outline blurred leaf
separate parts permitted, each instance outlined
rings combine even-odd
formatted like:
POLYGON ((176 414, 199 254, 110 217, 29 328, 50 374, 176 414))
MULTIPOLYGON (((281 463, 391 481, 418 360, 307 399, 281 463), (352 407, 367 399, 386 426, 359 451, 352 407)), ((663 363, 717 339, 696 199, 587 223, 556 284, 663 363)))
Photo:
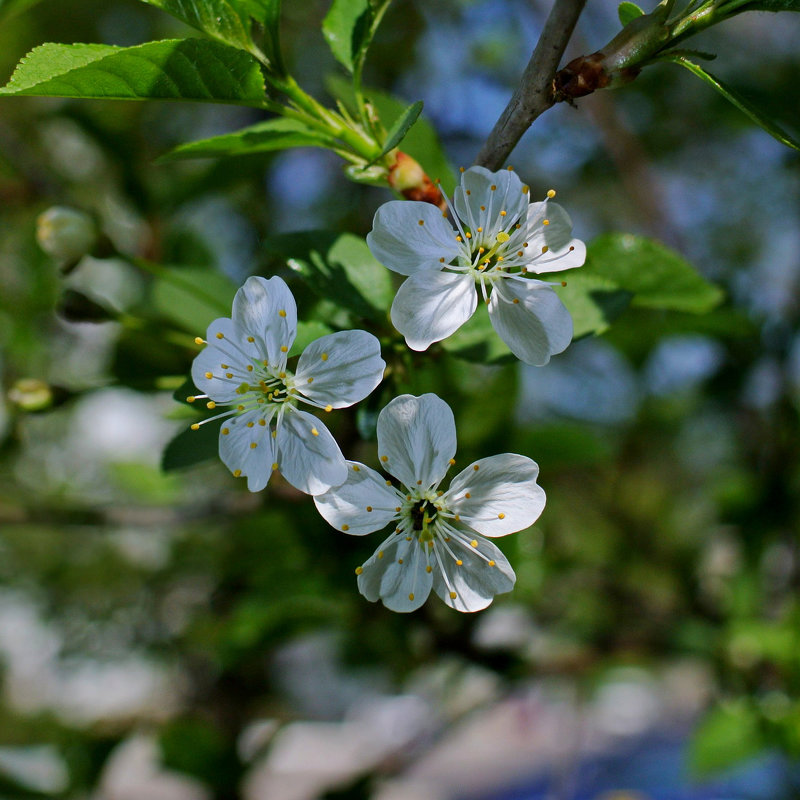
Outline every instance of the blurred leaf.
POLYGON ((0 19, 6 19, 16 15, 24 11, 34 5, 38 4, 42 0, 0 0, 0 19))
POLYGON ((394 294, 390 272, 372 256, 364 240, 352 234, 321 231, 309 231, 273 236, 265 242, 265 250, 271 255, 286 261, 291 269, 304 278, 309 287, 322 297, 334 301, 359 316, 379 322, 384 322, 394 294))
POLYGON ((233 282, 224 275, 214 270, 190 267, 165 267, 163 276, 156 278, 153 284, 151 298, 154 310, 165 319, 196 335, 204 335, 208 326, 214 319, 230 316, 232 300, 237 288, 233 282))
POLYGON ((220 423, 214 423, 202 424, 198 430, 193 430, 187 425, 186 429, 179 433, 167 444, 162 455, 161 467, 164 472, 168 472, 192 466, 218 457, 219 447, 219 435, 220 423))
MULTIPOLYGON (((403 150, 417 160, 432 179, 440 179, 445 191, 452 192, 456 182, 455 175, 449 163, 435 128, 421 115, 417 121, 408 131, 403 141, 403 150)), ((408 104, 387 93, 373 89, 364 89, 368 99, 374 106, 384 126, 390 128, 403 114, 408 104)), ((352 85, 341 77, 331 76, 326 81, 326 86, 329 92, 355 113, 352 85)))
POLYGON ((264 44, 267 56, 274 70, 282 76, 286 72, 282 56, 280 37, 281 0, 244 0, 252 17, 258 21, 264 28, 266 33, 266 40, 264 44))
POLYGON ((617 10, 619 19, 622 25, 625 26, 633 20, 645 13, 637 4, 625 0, 620 3, 617 10))
POLYGON ((528 428, 521 433, 517 445, 521 452, 529 453, 538 462, 543 473, 552 470, 572 468, 578 466, 591 466, 605 462, 611 458, 613 451, 608 442, 592 427, 578 423, 558 422, 528 428))
POLYGON ((476 311, 471 318, 452 335, 440 343, 442 347, 452 355, 468 361, 487 364, 497 364, 512 361, 514 357, 509 349, 496 333, 491 323, 485 304, 480 302, 476 311))
POLYGON ((167 769, 190 775, 200 780, 207 785, 224 791, 236 782, 240 772, 240 766, 234 750, 228 737, 209 719, 183 717, 166 722, 159 736, 159 742, 164 765, 167 769))
POLYGON ((388 132, 386 140, 383 149, 375 161, 376 161, 400 144, 419 117, 423 107, 423 101, 417 101, 406 108, 404 112, 397 119, 388 132))
POLYGON ((123 491, 131 498, 138 502, 150 505, 167 505, 171 503, 175 503, 179 496, 180 484, 176 479, 165 476, 162 471, 153 465, 139 462, 115 462, 108 465, 109 476, 114 485, 123 491))
POLYGON ((99 44, 45 44, 35 48, 18 64, 7 85, 0 89, 0 94, 13 95, 111 99, 161 99, 206 101, 260 106, 265 99, 263 78, 258 63, 248 54, 213 41, 198 39, 178 39, 153 42, 126 48, 99 44))
POLYGON ((721 290, 707 281, 681 256, 659 242, 630 234, 609 233, 597 237, 589 244, 585 266, 578 271, 561 273, 568 284, 579 272, 609 280, 620 289, 634 293, 631 305, 705 314, 721 302, 723 295, 721 290))
MULTIPOLYGON (((680 55, 667 53, 658 59, 679 64, 710 85, 730 102, 744 113, 754 122, 781 143, 795 150, 800 150, 800 142, 788 134, 774 121, 752 106, 750 102, 730 86, 720 80, 697 64, 680 55)), ((793 10, 798 10, 796 1, 793 10)), ((781 10, 763 8, 761 10, 781 10)))
POLYGON ((276 118, 247 127, 238 131, 180 145, 160 158, 157 162, 163 162, 181 159, 249 155, 294 147, 314 146, 325 147, 332 143, 332 139, 296 120, 284 118, 276 118))
POLYGON ((371 33, 372 9, 369 0, 333 0, 331 7, 323 21, 322 32, 335 58, 350 72, 354 72, 362 50, 368 46, 371 33))
POLYGON ((239 0, 142 0, 142 2, 155 6, 212 37, 237 48, 247 50, 252 46, 249 15, 243 2, 239 0))
POLYGON ((288 358, 295 356, 300 355, 307 345, 319 338, 333 332, 332 329, 323 323, 315 320, 309 321, 298 321, 297 328, 297 336, 288 354, 288 358))
POLYGON ((581 269, 567 272, 561 274, 567 286, 555 289, 573 318, 573 338, 577 339, 590 334, 597 335, 605 332, 613 321, 629 306, 633 293, 617 287, 614 282, 581 269))
POLYGON ((698 776, 704 776, 733 766, 757 754, 764 748, 765 744, 759 725, 759 717, 755 710, 745 701, 741 700, 712 710, 699 725, 692 738, 689 751, 689 762, 692 772, 698 776))

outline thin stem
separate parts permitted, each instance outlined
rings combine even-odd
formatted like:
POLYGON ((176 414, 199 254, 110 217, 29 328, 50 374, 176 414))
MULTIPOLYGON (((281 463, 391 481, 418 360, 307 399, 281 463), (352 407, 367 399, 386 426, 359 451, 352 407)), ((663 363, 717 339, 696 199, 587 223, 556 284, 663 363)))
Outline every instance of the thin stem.
POLYGON ((522 77, 520 84, 503 113, 498 120, 474 162, 493 170, 500 168, 519 140, 535 119, 554 104, 552 84, 558 66, 586 0, 554 0, 554 4, 546 21, 538 42, 522 77))

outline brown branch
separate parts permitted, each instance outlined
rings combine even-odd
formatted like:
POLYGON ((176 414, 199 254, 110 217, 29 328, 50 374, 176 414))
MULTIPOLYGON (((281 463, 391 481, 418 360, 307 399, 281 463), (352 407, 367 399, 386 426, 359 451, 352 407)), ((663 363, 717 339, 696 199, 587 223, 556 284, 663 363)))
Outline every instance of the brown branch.
POLYGON ((554 4, 546 21, 538 42, 516 90, 509 103, 495 125, 477 157, 475 163, 493 170, 500 168, 519 140, 536 118, 554 104, 553 79, 573 30, 587 0, 554 0, 554 4))

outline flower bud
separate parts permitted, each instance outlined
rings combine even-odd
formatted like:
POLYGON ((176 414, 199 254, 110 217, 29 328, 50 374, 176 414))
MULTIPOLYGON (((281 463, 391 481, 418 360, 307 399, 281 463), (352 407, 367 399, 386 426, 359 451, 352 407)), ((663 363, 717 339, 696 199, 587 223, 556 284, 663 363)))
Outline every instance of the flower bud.
POLYGON ((53 206, 38 217, 36 235, 37 241, 42 250, 58 261, 65 272, 74 267, 82 257, 91 251, 97 239, 97 231, 93 219, 85 212, 62 206, 53 206))
POLYGON ((42 380, 33 378, 23 378, 16 381, 7 393, 9 401, 24 411, 33 412, 44 410, 51 406, 53 399, 53 393, 50 386, 42 380))
POLYGON ((388 181, 389 185, 407 199, 427 202, 438 206, 444 210, 446 205, 438 185, 434 184, 419 163, 412 157, 403 151, 397 150, 394 162, 389 170, 388 181))

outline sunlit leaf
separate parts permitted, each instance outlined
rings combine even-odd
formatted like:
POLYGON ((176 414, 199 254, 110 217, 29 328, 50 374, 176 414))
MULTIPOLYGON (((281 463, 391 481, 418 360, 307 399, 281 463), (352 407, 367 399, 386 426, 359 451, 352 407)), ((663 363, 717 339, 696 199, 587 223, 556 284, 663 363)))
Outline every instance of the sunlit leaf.
MULTIPOLYGON (((757 109, 741 94, 697 64, 680 55, 667 53, 659 59, 681 65, 711 86, 730 102, 744 113, 754 122, 781 143, 796 150, 800 150, 800 142, 785 131, 774 121, 757 109)), ((762 9, 766 10, 777 10, 775 9, 762 9)))
POLYGON ((689 761, 691 770, 698 776, 704 776, 735 765, 755 755, 766 746, 759 725, 758 716, 753 707, 744 700, 713 709, 699 725, 692 738, 689 750, 689 761))
POLYGON ((617 10, 619 19, 622 25, 625 26, 633 20, 645 13, 637 4, 625 0, 620 3, 617 10))
POLYGON ((354 71, 358 55, 364 43, 365 38, 369 36, 372 18, 372 11, 369 0, 334 0, 328 13, 323 21, 323 34, 335 58, 350 72, 354 71))
POLYGON ((152 288, 151 302, 154 310, 167 320, 194 335, 204 335, 208 325, 215 319, 221 317, 230 317, 232 300, 237 287, 224 275, 214 270, 188 267, 167 267, 163 276, 156 279, 152 288))
POLYGON ((180 159, 251 155, 270 152, 286 148, 310 146, 325 147, 331 142, 329 138, 296 120, 285 118, 276 118, 247 127, 238 131, 180 145, 159 159, 159 161, 168 161, 180 159))
POLYGON ((423 101, 417 101, 406 108, 402 114, 398 117, 387 134, 386 142, 379 156, 375 159, 380 158, 399 145, 419 117, 423 107, 423 101))
POLYGON ((210 40, 194 39, 177 39, 152 42, 127 48, 97 44, 44 44, 31 51, 17 66, 7 85, 0 89, 0 95, 52 96, 76 98, 195 100, 260 106, 264 99, 264 82, 258 63, 247 53, 210 40))

